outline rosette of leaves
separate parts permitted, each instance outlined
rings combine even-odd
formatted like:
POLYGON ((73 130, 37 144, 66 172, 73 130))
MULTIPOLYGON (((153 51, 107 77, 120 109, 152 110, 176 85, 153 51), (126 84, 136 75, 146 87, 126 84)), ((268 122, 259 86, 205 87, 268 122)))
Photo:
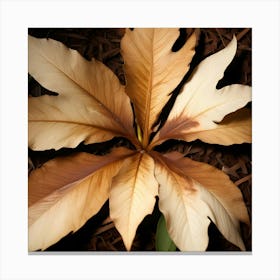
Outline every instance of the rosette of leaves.
POLYGON ((123 57, 126 82, 124 87, 113 72, 102 63, 94 59, 87 61, 77 52, 52 39, 39 39, 29 36, 28 40, 29 52, 28 66, 30 75, 45 88, 59 95, 54 96, 46 95, 28 98, 29 147, 34 150, 60 149, 64 147, 75 148, 82 142, 86 144, 101 143, 116 137, 123 137, 130 141, 132 148, 122 147, 115 148, 105 155, 97 155, 83 152, 50 160, 41 167, 32 171, 29 177, 28 195, 29 209, 29 251, 45 249, 71 232, 75 232, 85 224, 88 219, 97 214, 105 202, 109 199, 110 216, 123 239, 126 249, 130 250, 138 227, 145 216, 152 213, 158 195, 159 209, 163 213, 168 233, 177 248, 183 251, 204 251, 208 244, 208 226, 212 220, 227 240, 238 246, 242 250, 246 250, 240 232, 240 222, 250 223, 247 211, 240 191, 225 173, 207 164, 195 161, 176 151, 164 153, 157 152, 155 148, 170 139, 180 139, 188 142, 198 139, 205 142, 226 145, 238 144, 251 142, 251 111, 244 107, 251 99, 251 87, 237 84, 228 85, 220 89, 216 88, 218 81, 222 79, 225 70, 235 56, 237 45, 235 36, 225 48, 203 60, 194 70, 182 88, 164 123, 161 123, 160 114, 167 103, 172 92, 182 80, 188 70, 194 54, 197 36, 195 31, 177 52, 172 52, 172 47, 179 35, 179 29, 170 29, 127 29, 121 41, 121 53, 123 57))

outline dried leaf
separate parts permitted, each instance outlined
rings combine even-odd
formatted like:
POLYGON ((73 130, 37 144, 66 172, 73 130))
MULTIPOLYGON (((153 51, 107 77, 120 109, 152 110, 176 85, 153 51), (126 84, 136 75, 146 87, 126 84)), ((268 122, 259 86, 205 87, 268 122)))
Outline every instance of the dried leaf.
POLYGON ((134 105, 136 114, 137 120, 143 132, 143 146, 147 146, 152 126, 155 122, 164 105, 169 99, 169 95, 175 88, 189 69, 189 65, 194 54, 194 49, 196 41, 195 33, 191 36, 183 47, 177 52, 172 52, 172 47, 179 35, 179 29, 170 29, 160 28, 156 29, 148 28, 141 29, 132 30, 127 29, 124 37, 121 42, 121 49, 125 64, 126 84, 126 91, 134 105))
POLYGON ((250 223, 247 211, 242 197, 242 193, 230 179, 228 175, 214 167, 205 163, 195 161, 183 156, 177 152, 172 152, 164 155, 169 159, 176 162, 177 168, 187 176, 188 176, 202 185, 218 199, 232 216, 237 219, 245 223, 250 223))
MULTIPOLYGON (((243 107, 251 100, 251 87, 237 84, 226 86, 220 89, 216 89, 216 85, 223 75, 226 68, 232 60, 235 54, 237 46, 236 38, 234 37, 227 47, 203 60, 194 71, 189 81, 186 83, 176 101, 165 124, 158 135, 154 138, 153 145, 159 144, 165 140, 173 138, 189 141, 188 134, 192 133, 191 139, 194 139, 195 132, 208 131, 217 128, 217 122, 220 122, 226 115, 243 107)), ((226 139, 219 142, 234 142, 226 139)), ((241 138, 247 139, 246 135, 241 138)), ((204 139, 207 139, 204 133, 204 139)), ((227 134, 224 138, 228 138, 227 134)), ((238 139, 239 144, 241 139, 238 139)), ((195 136, 201 136, 199 134, 195 136)))
POLYGON ((83 153, 81 153, 63 158, 58 158, 48 162, 40 168, 32 172, 29 178, 29 187, 28 191, 29 205, 29 251, 45 249, 70 232, 78 230, 91 217, 97 213, 109 197, 109 190, 112 178, 120 169, 122 160, 132 153, 126 149, 120 148, 115 151, 104 156, 99 156, 83 153))
POLYGON ((35 98, 29 97, 29 145, 32 149, 41 150, 53 148, 58 149, 62 147, 75 147, 84 139, 86 143, 101 142, 110 139, 115 136, 124 136, 133 140, 132 136, 134 133, 132 128, 133 120, 132 112, 129 99, 125 93, 124 88, 112 71, 100 62, 94 59, 89 62, 82 57, 77 51, 66 48, 62 43, 49 39, 37 39, 29 36, 29 73, 43 86, 52 91, 60 94, 57 96, 43 96, 35 98))
POLYGON ((247 221, 248 215, 240 193, 236 186, 233 191, 233 186, 228 177, 221 172, 212 167, 205 164, 198 163, 186 158, 179 159, 179 155, 175 153, 163 156, 157 155, 157 160, 155 166, 155 176, 160 185, 159 190, 159 208, 165 217, 169 234, 176 245, 181 251, 202 251, 206 249, 208 244, 208 227, 210 223, 209 217, 215 223, 221 232, 229 241, 238 246, 243 250, 245 249, 240 233, 239 224, 238 219, 234 216, 247 221), (228 194, 233 194, 233 198, 228 194), (190 169, 189 173, 185 172, 190 169))
POLYGON ((122 237, 127 250, 131 250, 131 245, 135 236, 136 232, 138 226, 145 216, 152 213, 155 202, 155 196, 158 195, 158 184, 154 177, 154 161, 147 153, 138 153, 124 160, 124 163, 117 176, 113 178, 112 187, 109 198, 110 212, 110 216, 114 222, 117 229, 120 233, 122 237))
POLYGON ((214 144, 227 145, 247 143, 252 143, 252 125, 251 110, 246 108, 242 108, 237 111, 227 115, 219 124, 215 124, 211 129, 188 133, 185 135, 184 140, 190 142, 199 139, 207 143, 214 144))

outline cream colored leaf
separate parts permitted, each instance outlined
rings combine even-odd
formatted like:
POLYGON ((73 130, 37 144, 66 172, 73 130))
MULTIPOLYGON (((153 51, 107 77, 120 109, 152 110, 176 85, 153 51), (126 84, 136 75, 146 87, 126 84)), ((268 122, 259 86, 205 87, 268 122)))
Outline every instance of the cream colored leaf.
POLYGON ((83 153, 81 153, 63 158, 59 158, 49 161, 40 168, 32 172, 29 178, 29 187, 28 191, 29 207, 28 219, 29 226, 28 239, 30 251, 41 249, 45 249, 58 241, 73 230, 74 232, 84 225, 87 220, 97 213, 109 197, 109 189, 111 185, 112 178, 120 169, 122 160, 132 153, 128 149, 119 148, 110 154, 103 156, 99 156, 83 153))
POLYGON ((208 130, 199 131, 191 133, 188 133, 184 136, 178 138, 184 138, 184 140, 189 142, 198 139, 202 140, 204 142, 214 144, 227 145, 247 143, 252 143, 252 123, 251 110, 243 108, 235 112, 228 114, 219 124, 215 124, 214 127, 208 130))
POLYGON ((124 37, 121 42, 122 56, 123 54, 126 77, 126 91, 134 104, 137 120, 143 131, 143 143, 144 147, 148 144, 149 136, 152 127, 163 107, 169 98, 169 94, 173 91, 189 69, 189 65, 195 52, 194 49, 196 41, 195 33, 191 36, 183 47, 177 52, 172 52, 172 47, 179 35, 179 30, 174 28, 167 29, 163 28, 154 29, 150 28, 140 28, 132 31, 127 29, 124 37))
POLYGON ((191 178, 200 184, 216 197, 231 216, 238 220, 248 224, 250 223, 247 211, 245 204, 243 200, 242 194, 238 187, 231 181, 227 174, 220 170, 212 166, 205 163, 194 161, 189 158, 185 157, 181 154, 177 152, 172 152, 164 155, 172 163, 176 162, 176 168, 181 172, 187 176, 191 178))
MULTIPOLYGON (((188 141, 189 138, 194 140, 194 136, 202 136, 206 141, 212 137, 210 135, 208 138, 206 133, 212 131, 218 127, 216 123, 221 121, 226 115, 243 107, 251 100, 251 87, 237 84, 226 86, 220 89, 216 89, 217 83, 223 76, 225 70, 232 60, 235 54, 237 46, 236 38, 234 37, 227 47, 203 60, 194 71, 189 81, 184 86, 181 93, 179 94, 171 111, 167 121, 160 131, 158 136, 154 138, 153 145, 159 144, 167 139, 174 138, 188 141), (203 134, 195 134, 195 132, 208 131, 203 134), (193 135, 188 137, 189 132, 193 135)), ((241 138, 248 138, 245 136, 241 135, 241 138)), ((240 139, 237 139, 238 143, 240 143, 240 139)), ((224 142, 233 142, 233 140, 224 142)))
POLYGON ((29 144, 32 149, 41 150, 53 148, 58 149, 62 147, 74 147, 85 139, 85 143, 100 142, 110 139, 115 136, 125 136, 131 140, 134 134, 132 126, 133 122, 133 117, 129 98, 125 93, 124 88, 112 71, 100 62, 93 59, 90 61, 85 60, 77 51, 69 49, 61 43, 51 39, 37 39, 29 36, 29 57, 28 64, 29 72, 41 85, 50 90, 59 94, 58 96, 43 96, 29 99, 29 144))
POLYGON ((152 158, 145 153, 136 153, 135 155, 128 158, 125 161, 117 176, 113 180, 109 198, 110 210, 110 215, 122 237, 127 250, 130 250, 138 226, 146 215, 151 214, 153 210, 155 202, 155 196, 158 195, 158 184, 154 177, 154 162, 152 158))
POLYGON ((169 234, 176 245, 181 251, 202 251, 206 250, 209 240, 208 235, 209 218, 215 223, 221 232, 229 241, 245 250, 244 244, 240 234, 238 218, 247 219, 248 215, 244 210, 244 204, 241 200, 241 196, 237 189, 233 191, 233 185, 225 174, 221 175, 218 170, 205 164, 192 170, 192 162, 195 166, 196 163, 188 159, 185 162, 185 158, 180 159, 176 154, 176 161, 173 153, 165 156, 156 155, 157 160, 155 166, 155 176, 160 185, 159 190, 159 207, 165 217, 169 234), (190 173, 184 172, 190 168, 190 173), (235 195, 231 198, 229 193, 235 195), (239 209, 244 212, 238 213, 239 209), (236 197, 239 200, 235 201, 236 197))

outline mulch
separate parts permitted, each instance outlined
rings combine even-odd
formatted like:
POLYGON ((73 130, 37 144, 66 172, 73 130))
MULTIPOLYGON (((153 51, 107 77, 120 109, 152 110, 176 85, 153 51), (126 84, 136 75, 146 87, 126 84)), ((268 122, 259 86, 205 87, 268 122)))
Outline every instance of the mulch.
MULTIPOLYGON (((192 159, 210 164, 227 173, 233 182, 240 188, 251 220, 252 216, 252 157, 251 144, 246 144, 226 146, 212 145, 197 141, 188 143, 181 141, 170 140, 159 149, 165 151, 174 149, 185 153, 192 159)), ((28 30, 29 34, 39 38, 51 38, 62 42, 70 48, 78 50, 88 61, 93 57, 101 61, 110 68, 118 77, 123 85, 125 81, 123 67, 123 60, 120 53, 120 41, 125 32, 123 28, 33 28, 28 30)), ((223 79, 216 85, 219 88, 229 84, 237 83, 251 86, 251 60, 252 56, 251 41, 252 32, 250 28, 200 28, 200 38, 196 47, 196 54, 191 65, 190 71, 203 59, 228 45, 234 33, 238 41, 238 48, 235 58, 227 69, 223 79)), ((45 251, 125 251, 124 243, 109 216, 109 206, 107 201, 98 214, 92 218, 79 230, 66 236, 57 243, 50 247, 45 251)), ((68 149, 64 148, 60 150, 36 151, 29 150, 28 167, 30 172, 52 158, 70 154, 76 151, 84 151, 99 154, 104 154, 112 147, 130 144, 124 139, 116 138, 105 143, 88 145, 80 144, 76 149, 68 149)), ((155 235, 157 222, 160 216, 157 203, 154 212, 143 220, 139 227, 131 251, 155 251, 155 235)), ((239 251, 237 247, 225 240, 212 222, 209 228, 209 243, 207 251, 239 251)), ((36 96, 50 93, 39 85, 32 77, 28 76, 29 95, 36 96)), ((247 251, 252 251, 251 234, 252 230, 250 226, 241 223, 242 235, 247 251)), ((174 50, 179 48, 193 30, 191 27, 180 31, 180 37, 174 46, 174 50)))

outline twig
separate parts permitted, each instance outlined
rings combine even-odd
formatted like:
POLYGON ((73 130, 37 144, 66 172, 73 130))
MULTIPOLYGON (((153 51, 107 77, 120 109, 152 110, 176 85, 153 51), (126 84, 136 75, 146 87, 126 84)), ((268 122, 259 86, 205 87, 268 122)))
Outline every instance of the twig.
POLYGON ((218 29, 217 28, 215 29, 218 35, 221 40, 224 47, 225 47, 225 44, 223 39, 218 29))
POLYGON ((100 234, 109 230, 113 228, 114 228, 114 223, 112 222, 108 224, 107 224, 103 226, 102 226, 95 231, 95 235, 100 235, 100 234))
POLYGON ((117 238, 113 240, 111 244, 113 245, 117 243, 122 240, 122 237, 117 237, 117 238))
POLYGON ((252 174, 248 175, 236 181, 235 184, 237 186, 251 179, 251 175, 252 174))
POLYGON ((236 36, 237 41, 241 40, 241 38, 245 36, 250 30, 250 28, 247 28, 243 29, 240 33, 239 32, 236 36))

